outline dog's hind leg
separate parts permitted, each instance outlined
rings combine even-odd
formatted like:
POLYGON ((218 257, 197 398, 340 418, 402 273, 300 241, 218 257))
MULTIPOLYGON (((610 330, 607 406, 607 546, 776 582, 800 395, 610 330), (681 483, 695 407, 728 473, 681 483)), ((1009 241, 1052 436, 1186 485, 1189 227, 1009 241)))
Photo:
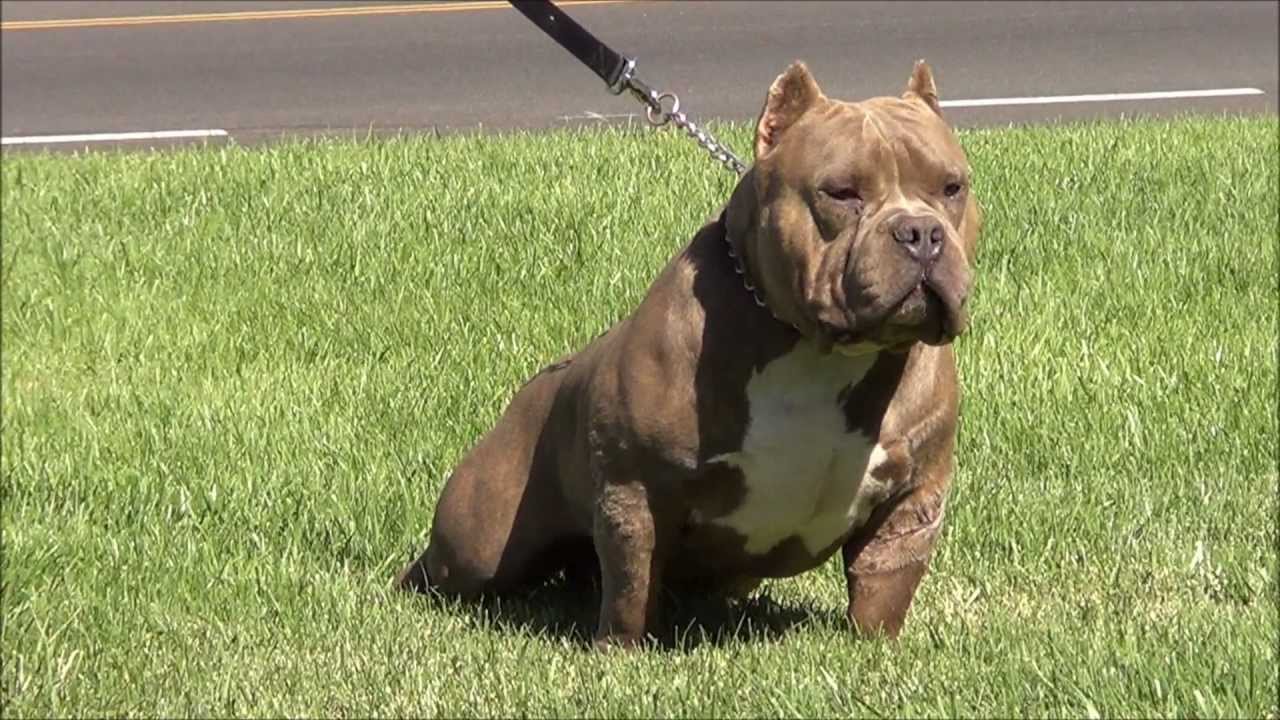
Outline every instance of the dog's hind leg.
POLYGON ((542 435, 559 380, 553 372, 535 377, 518 392, 500 421, 461 462, 447 482, 436 508, 427 549, 404 569, 396 582, 403 589, 422 591, 433 589, 446 594, 470 597, 484 593, 501 592, 535 579, 538 573, 555 571, 541 562, 546 551, 573 534, 561 488, 556 480, 550 440, 542 435))

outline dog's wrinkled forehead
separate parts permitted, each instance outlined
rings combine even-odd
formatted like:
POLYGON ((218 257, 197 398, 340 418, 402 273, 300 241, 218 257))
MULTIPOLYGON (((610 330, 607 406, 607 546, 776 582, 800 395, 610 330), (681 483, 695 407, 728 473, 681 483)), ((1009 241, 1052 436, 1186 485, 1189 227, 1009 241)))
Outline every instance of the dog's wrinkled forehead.
POLYGON ((881 97, 857 102, 833 101, 826 112, 818 113, 811 119, 816 131, 807 136, 814 145, 803 155, 805 162, 829 173, 844 173, 852 176, 889 175, 882 180, 907 181, 917 176, 968 176, 968 166, 964 152, 946 122, 922 102, 892 97, 881 97))

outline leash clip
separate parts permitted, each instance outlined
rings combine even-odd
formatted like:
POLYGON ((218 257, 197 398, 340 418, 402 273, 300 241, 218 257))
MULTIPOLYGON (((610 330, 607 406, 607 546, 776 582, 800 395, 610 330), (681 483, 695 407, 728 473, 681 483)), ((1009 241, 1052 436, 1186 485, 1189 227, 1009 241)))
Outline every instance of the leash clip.
POLYGON ((619 95, 625 90, 629 88, 632 82, 636 63, 635 59, 623 56, 624 61, 623 66, 618 76, 612 83, 607 86, 610 93, 615 95, 619 95))
POLYGON ((509 0, 511 5, 601 78, 611 94, 620 95, 626 90, 646 106, 646 116, 650 126, 659 127, 672 123, 693 139, 717 161, 741 177, 747 170, 746 165, 709 133, 697 125, 681 111, 679 98, 672 92, 658 92, 635 76, 636 61, 611 49, 596 38, 548 0, 509 0))
POLYGON ((656 127, 661 127, 671 121, 680 112, 680 102, 678 96, 670 92, 659 93, 635 76, 636 59, 624 56, 624 63, 617 80, 608 86, 608 91, 617 96, 627 90, 638 100, 646 106, 646 116, 649 123, 656 127))

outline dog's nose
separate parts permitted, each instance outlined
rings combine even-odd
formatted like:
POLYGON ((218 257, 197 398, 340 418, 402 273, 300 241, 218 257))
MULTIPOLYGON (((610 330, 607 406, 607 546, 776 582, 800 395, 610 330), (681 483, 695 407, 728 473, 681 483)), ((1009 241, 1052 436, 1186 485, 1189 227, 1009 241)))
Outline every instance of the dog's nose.
POLYGON ((928 263, 936 259, 941 253, 945 231, 940 221, 935 218, 927 216, 905 216, 898 219, 893 225, 892 234, 895 240, 900 243, 912 258, 922 263, 928 263))

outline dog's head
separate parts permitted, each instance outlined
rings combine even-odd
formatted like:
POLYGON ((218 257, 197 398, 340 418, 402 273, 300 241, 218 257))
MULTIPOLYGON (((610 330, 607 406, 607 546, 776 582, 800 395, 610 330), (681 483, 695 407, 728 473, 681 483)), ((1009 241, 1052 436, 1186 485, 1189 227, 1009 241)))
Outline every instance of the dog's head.
POLYGON ((943 345, 961 334, 967 325, 965 305, 972 287, 972 264, 981 218, 970 184, 970 170, 966 156, 942 114, 931 69, 920 60, 900 97, 877 97, 857 103, 827 99, 804 64, 795 63, 773 82, 756 126, 755 164, 734 192, 726 211, 730 240, 738 248, 772 310, 824 347, 854 353, 871 349, 907 347, 917 341, 943 345))

